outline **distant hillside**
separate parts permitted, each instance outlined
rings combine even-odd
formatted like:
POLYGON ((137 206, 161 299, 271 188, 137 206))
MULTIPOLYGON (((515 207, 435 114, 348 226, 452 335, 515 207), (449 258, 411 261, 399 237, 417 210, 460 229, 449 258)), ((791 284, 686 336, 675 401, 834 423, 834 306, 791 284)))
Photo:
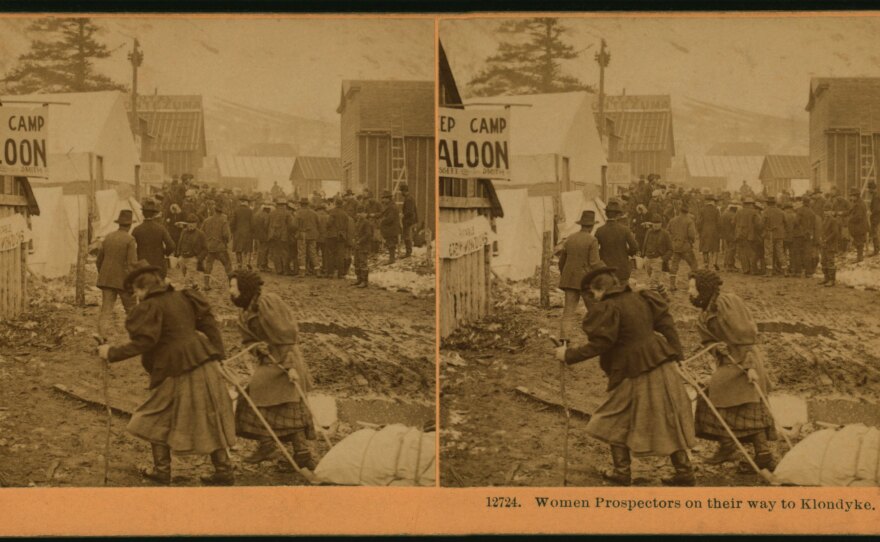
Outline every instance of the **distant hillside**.
POLYGON ((304 118, 281 112, 252 107, 220 99, 206 99, 205 107, 208 154, 240 154, 244 152, 253 153, 254 148, 290 147, 295 150, 295 155, 334 156, 339 155, 339 125, 336 123, 304 118))
POLYGON ((710 154, 710 148, 721 146, 731 146, 730 142, 755 143, 773 154, 782 154, 805 155, 809 150, 809 119, 806 113, 795 118, 787 118, 748 111, 743 109, 721 106, 690 98, 673 96, 674 133, 677 155, 692 154, 710 154))

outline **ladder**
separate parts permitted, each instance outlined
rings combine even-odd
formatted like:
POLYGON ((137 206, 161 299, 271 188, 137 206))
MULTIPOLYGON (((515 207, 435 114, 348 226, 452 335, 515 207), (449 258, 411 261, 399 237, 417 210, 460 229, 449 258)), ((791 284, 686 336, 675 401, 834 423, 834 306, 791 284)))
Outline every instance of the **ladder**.
POLYGON ((875 153, 874 142, 874 134, 870 132, 861 132, 860 135, 860 190, 863 193, 870 181, 876 181, 875 153))
POLYGON ((406 153, 404 133, 402 123, 394 125, 391 134, 391 158, 392 196, 396 199, 401 183, 407 183, 406 153))

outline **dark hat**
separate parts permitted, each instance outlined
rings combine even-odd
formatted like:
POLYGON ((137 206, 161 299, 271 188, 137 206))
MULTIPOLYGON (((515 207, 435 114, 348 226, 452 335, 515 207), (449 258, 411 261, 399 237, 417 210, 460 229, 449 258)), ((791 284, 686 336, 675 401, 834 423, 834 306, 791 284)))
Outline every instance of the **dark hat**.
POLYGON ((595 223, 595 212, 591 210, 583 210, 580 219, 575 223, 584 226, 593 226, 595 223))
POLYGON ((875 181, 869 181, 867 184, 867 188, 870 190, 872 190, 876 189, 877 186, 875 181))
POLYGON ((164 199, 164 195, 160 192, 154 195, 155 198, 160 201, 164 199))
POLYGON ((399 191, 403 192, 407 192, 408 190, 408 185, 405 183, 401 183, 399 186, 399 191))
POLYGON ((297 202, 294 198, 290 198, 290 199, 286 201, 286 205, 291 208, 295 207, 297 203, 297 202))
POLYGON ((753 204, 755 203, 755 199, 751 196, 747 196, 749 195, 745 196, 744 196, 742 200, 743 204, 753 204))
POLYGON ((857 189, 851 189, 850 192, 850 196, 859 196, 860 194, 859 190, 857 189))
POLYGON ((300 204, 304 205, 308 205, 309 204, 309 200, 307 197, 304 197, 300 198, 300 204))
POLYGON ((151 265, 145 260, 140 260, 135 263, 132 269, 125 278, 123 285, 125 290, 131 290, 133 281, 140 275, 151 272, 159 272, 161 271, 159 267, 151 265))
POLYGON ((775 204, 776 202, 776 198, 773 196, 768 196, 766 199, 766 203, 771 204, 775 204))
POLYGON ((606 215, 617 214, 621 214, 622 212, 619 201, 615 199, 611 199, 606 205, 605 211, 606 215))
POLYGON ((186 216, 185 222, 189 224, 197 224, 198 222, 198 217, 194 214, 191 213, 186 216))
POLYGON ((151 214, 158 213, 159 210, 156 204, 152 199, 147 199, 149 200, 145 200, 142 206, 142 211, 145 215, 149 213, 151 214))
POLYGON ((787 201, 782 204, 783 209, 784 208, 793 208, 793 204, 791 201, 787 201))
POLYGON ((238 199, 241 202, 249 202, 250 200, 250 198, 246 195, 242 194, 244 195, 240 195, 238 199))
POLYGON ((706 200, 717 201, 717 197, 715 195, 711 194, 707 194, 705 197, 706 200))
POLYGON ((384 199, 391 199, 392 197, 392 195, 390 191, 387 190, 383 190, 381 198, 384 199))
POLYGON ((662 224, 663 220, 660 214, 656 213, 655 213, 650 216, 650 217, 649 221, 654 224, 662 224))
POLYGON ((133 214, 132 210, 128 209, 124 209, 120 211, 120 212, 118 217, 115 222, 121 225, 131 225, 133 222, 133 214))
POLYGON ((617 270, 615 267, 604 266, 595 269, 587 273, 584 277, 581 282, 581 290, 588 289, 591 283, 594 278, 600 275, 607 274, 615 274, 617 270))

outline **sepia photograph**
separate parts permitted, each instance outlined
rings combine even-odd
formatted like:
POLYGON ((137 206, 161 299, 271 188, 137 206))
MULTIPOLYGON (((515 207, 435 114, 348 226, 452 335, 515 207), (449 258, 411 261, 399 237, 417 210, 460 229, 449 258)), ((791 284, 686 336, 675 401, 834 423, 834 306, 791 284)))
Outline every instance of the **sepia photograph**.
POLYGON ((445 487, 530 486, 839 486, 880 486, 880 192, 880 56, 875 48, 880 22, 876 17, 704 13, 673 17, 650 15, 448 17, 439 22, 438 205, 441 485, 445 487))
POLYGON ((435 51, 433 18, 134 15, 6 16, 0 22, 0 110, 2 138, 0 201, 0 487, 281 486, 324 485, 436 486, 435 133, 435 51))

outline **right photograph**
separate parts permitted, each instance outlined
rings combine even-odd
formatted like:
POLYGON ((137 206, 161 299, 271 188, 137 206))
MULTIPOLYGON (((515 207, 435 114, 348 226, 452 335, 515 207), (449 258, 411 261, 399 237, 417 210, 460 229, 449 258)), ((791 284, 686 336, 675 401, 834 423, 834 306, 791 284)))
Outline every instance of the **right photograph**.
POLYGON ((438 194, 441 485, 447 487, 526 486, 880 486, 880 196, 877 185, 880 162, 880 18, 765 14, 674 16, 449 17, 439 22, 438 194))

